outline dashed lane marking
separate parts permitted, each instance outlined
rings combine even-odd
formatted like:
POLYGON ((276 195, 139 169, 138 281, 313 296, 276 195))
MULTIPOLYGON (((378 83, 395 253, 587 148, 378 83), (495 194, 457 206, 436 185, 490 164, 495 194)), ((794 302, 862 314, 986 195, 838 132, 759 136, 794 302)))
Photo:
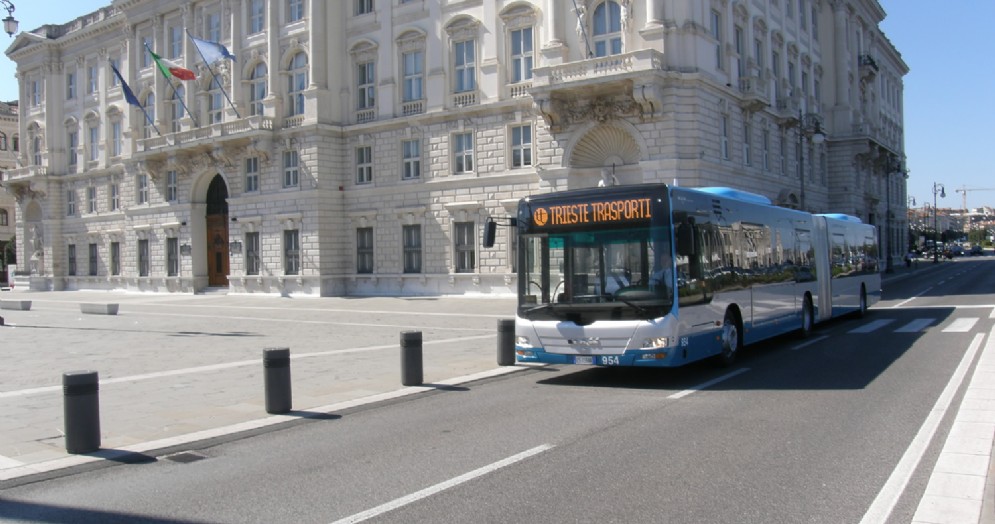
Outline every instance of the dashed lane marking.
POLYGON ((962 333, 971 331, 975 325, 979 320, 979 318, 971 317, 967 317, 963 318, 957 318, 948 326, 941 331, 946 332, 955 332, 962 333))
POLYGON ((933 323, 935 319, 929 318, 918 318, 895 330, 896 333, 915 333, 920 332, 933 323))

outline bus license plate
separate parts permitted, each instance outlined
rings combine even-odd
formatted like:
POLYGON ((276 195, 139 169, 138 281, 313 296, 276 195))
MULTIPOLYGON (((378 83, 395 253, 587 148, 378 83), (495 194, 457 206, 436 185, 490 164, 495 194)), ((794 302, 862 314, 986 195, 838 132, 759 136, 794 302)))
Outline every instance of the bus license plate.
POLYGON ((575 364, 590 365, 594 364, 594 356, 575 356, 575 364))

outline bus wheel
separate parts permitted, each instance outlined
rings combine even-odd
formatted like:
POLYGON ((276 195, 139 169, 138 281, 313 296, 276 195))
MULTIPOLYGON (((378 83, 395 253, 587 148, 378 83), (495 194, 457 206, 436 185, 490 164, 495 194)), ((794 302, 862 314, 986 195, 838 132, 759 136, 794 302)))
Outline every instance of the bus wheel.
POLYGON ((807 295, 804 298, 802 310, 801 327, 800 333, 803 338, 810 336, 814 328, 814 308, 813 308, 811 296, 807 295))
POLYGON ((866 288, 862 283, 860 291, 859 304, 858 317, 862 318, 866 316, 868 308, 867 303, 867 299, 866 288))
POLYGON ((721 341, 722 346, 721 353, 715 357, 717 364, 723 367, 732 365, 743 342, 742 330, 738 316, 733 309, 727 309, 722 326, 721 341))

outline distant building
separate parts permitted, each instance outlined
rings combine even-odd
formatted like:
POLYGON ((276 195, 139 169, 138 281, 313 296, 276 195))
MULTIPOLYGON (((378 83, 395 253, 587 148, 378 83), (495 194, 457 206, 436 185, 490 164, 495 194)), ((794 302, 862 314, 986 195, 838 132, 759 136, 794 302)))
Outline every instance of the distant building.
MULTIPOLYGON (((7 264, 13 264, 16 259, 16 250, 12 242, 15 235, 16 203, 12 195, 0 189, 0 282, 7 282, 7 264)), ((4 103, 0 101, 0 173, 16 168, 16 157, 18 146, 18 126, 17 101, 4 103)))
POLYGON ((67 23, 49 25, 18 35, 6 54, 17 63, 20 94, 21 168, 9 172, 3 185, 18 198, 18 236, 19 264, 34 271, 36 288, 193 292, 216 286, 235 292, 293 295, 409 295, 509 293, 515 291, 515 231, 501 227, 495 249, 479 247, 483 222, 513 215, 517 201, 528 194, 609 183, 675 182, 685 186, 727 185, 767 195, 779 204, 816 211, 850 213, 882 228, 882 252, 904 253, 906 228, 904 167, 903 78, 909 68, 878 26, 886 15, 877 0, 511 0, 185 1, 124 0, 67 23), (206 68, 188 34, 223 44, 239 59, 206 68), (196 73, 197 80, 163 79, 146 47, 196 73), (127 102, 110 65, 115 63, 151 118, 127 102))

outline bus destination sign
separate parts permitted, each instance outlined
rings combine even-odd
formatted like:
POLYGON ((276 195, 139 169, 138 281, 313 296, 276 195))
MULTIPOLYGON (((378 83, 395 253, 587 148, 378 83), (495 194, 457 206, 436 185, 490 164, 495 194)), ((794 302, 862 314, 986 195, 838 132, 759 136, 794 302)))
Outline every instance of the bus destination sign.
POLYGON ((557 205, 549 205, 538 207, 533 211, 532 217, 533 225, 540 228, 558 226, 595 225, 603 225, 651 219, 651 198, 632 198, 598 202, 573 203, 557 205))

